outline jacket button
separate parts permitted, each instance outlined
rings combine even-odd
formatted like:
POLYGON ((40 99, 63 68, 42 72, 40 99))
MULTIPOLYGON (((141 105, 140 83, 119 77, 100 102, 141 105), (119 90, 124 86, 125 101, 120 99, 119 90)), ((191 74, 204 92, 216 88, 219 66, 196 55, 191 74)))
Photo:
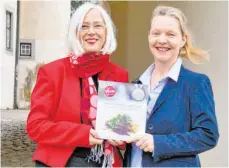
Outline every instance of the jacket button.
POLYGON ((149 124, 148 127, 149 130, 153 130, 153 125, 151 124, 149 124))

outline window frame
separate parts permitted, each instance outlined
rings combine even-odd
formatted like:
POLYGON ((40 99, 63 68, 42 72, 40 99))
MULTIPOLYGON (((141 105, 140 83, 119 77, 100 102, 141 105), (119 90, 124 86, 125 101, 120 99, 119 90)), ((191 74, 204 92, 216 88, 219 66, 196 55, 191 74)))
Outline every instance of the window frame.
POLYGON ((12 41, 13 35, 13 28, 12 30, 13 24, 13 12, 10 12, 12 11, 6 9, 6 16, 5 20, 6 18, 5 22, 6 26, 5 29, 6 27, 5 38, 5 48, 7 51, 11 51, 12 53, 13 49, 12 41), (9 19, 8 17, 9 15, 9 19))
POLYGON ((19 52, 18 50, 19 59, 24 60, 35 60, 35 40, 33 39, 20 39, 20 41, 18 45, 19 45, 19 52), (29 46, 30 49, 26 50, 26 46, 29 46), (25 48, 23 49, 23 53, 22 50, 22 46, 25 46, 25 48), (26 55, 26 51, 29 51, 28 55, 27 53, 26 55))
POLYGON ((21 42, 20 45, 20 56, 23 57, 32 57, 32 43, 26 42, 21 42), (27 51, 29 51, 29 54, 27 54, 27 51), (30 48, 27 48, 28 47, 30 48))

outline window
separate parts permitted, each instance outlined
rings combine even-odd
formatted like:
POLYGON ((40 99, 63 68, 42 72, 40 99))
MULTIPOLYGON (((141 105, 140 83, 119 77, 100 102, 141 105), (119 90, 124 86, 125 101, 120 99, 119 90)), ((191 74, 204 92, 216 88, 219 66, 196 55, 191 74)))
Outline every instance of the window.
POLYGON ((19 49, 18 53, 19 55, 19 59, 30 60, 34 60, 35 58, 35 40, 33 39, 20 39, 20 41, 18 45, 19 45, 19 49))
POLYGON ((26 57, 30 57, 33 55, 31 54, 32 48, 32 44, 30 43, 20 43, 20 56, 26 57))
POLYGON ((12 13, 8 11, 6 11, 6 49, 10 51, 12 51, 12 13))

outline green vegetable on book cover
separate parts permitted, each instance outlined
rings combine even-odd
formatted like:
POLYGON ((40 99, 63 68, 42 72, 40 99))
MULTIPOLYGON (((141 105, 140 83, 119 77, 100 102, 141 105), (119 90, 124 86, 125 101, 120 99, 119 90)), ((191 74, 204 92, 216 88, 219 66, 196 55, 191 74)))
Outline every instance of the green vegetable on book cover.
POLYGON ((111 119, 106 122, 105 126, 112 131, 118 134, 123 135, 130 135, 134 133, 136 133, 138 126, 137 124, 132 121, 131 117, 125 114, 121 115, 122 114, 119 114, 117 115, 111 119))

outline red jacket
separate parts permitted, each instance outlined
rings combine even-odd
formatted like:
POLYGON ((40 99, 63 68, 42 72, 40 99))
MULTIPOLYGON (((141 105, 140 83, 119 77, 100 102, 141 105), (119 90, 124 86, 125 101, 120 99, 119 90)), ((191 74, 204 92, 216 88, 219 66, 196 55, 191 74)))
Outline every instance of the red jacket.
MULTIPOLYGON (((41 67, 38 72, 37 81, 31 96, 31 107, 27 122, 27 135, 38 144, 37 148, 33 156, 33 161, 38 160, 50 166, 65 166, 72 153, 76 147, 86 147, 90 148, 92 147, 89 143, 89 132, 92 126, 80 123, 80 87, 79 78, 74 75, 76 69, 70 65, 69 57, 66 57, 47 64, 41 67)), ((128 82, 128 75, 127 71, 110 62, 107 67, 98 79, 121 82, 128 82)), ((114 163, 113 166, 122 166, 122 160, 116 150, 115 157, 119 157, 120 163, 114 163)))

